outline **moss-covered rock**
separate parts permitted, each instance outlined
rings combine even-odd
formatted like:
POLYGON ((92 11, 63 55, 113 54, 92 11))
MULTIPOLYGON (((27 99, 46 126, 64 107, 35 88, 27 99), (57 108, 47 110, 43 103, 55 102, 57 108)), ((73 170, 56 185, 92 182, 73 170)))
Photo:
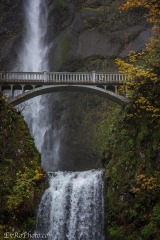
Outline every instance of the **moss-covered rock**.
POLYGON ((105 152, 105 167, 106 171, 105 175, 106 181, 106 226, 108 238, 116 240, 123 239, 128 240, 132 239, 145 240, 153 239, 158 240, 160 231, 159 219, 160 215, 159 208, 160 200, 160 144, 159 146, 160 138, 160 126, 158 122, 154 125, 146 119, 134 121, 130 119, 129 121, 127 115, 127 110, 123 110, 119 116, 116 124, 113 125, 108 136, 105 152))
MULTIPOLYGON (((51 21, 49 26, 50 38, 54 39, 53 47, 50 52, 51 58, 51 69, 58 70, 66 67, 70 63, 77 61, 84 60, 98 55, 101 58, 106 58, 107 62, 110 58, 114 59, 119 56, 126 57, 132 47, 136 52, 143 49, 148 39, 149 32, 145 32, 149 29, 149 27, 144 18, 142 9, 130 10, 126 12, 120 12, 119 7, 123 1, 90 1, 80 0, 75 2, 63 0, 64 1, 53 1, 50 7, 50 11, 51 21)), ((112 61, 112 69, 116 65, 112 61)), ((110 71, 107 67, 106 70, 110 71)))
POLYGON ((67 61, 70 48, 71 48, 70 41, 70 33, 68 31, 64 31, 62 35, 60 35, 55 45, 54 53, 51 60, 53 62, 55 69, 60 69, 61 66, 67 61))
POLYGON ((33 138, 31 137, 27 126, 21 114, 15 110, 12 106, 8 105, 5 101, 5 97, 0 93, 0 143, 1 141, 0 150, 0 201, 1 205, 0 212, 0 224, 1 232, 0 239, 3 239, 3 232, 9 231, 13 228, 17 231, 32 231, 35 226, 35 210, 37 206, 42 190, 42 183, 44 179, 44 174, 41 168, 40 163, 40 155, 35 146, 33 138))

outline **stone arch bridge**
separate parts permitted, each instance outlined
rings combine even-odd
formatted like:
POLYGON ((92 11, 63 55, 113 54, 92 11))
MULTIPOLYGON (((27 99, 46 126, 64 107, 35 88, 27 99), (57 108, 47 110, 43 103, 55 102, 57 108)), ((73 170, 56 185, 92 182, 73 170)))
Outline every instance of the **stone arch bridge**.
POLYGON ((120 85, 124 84, 124 86, 127 79, 126 75, 117 73, 98 73, 94 71, 92 72, 85 72, 81 73, 75 72, 0 72, 0 90, 4 91, 8 90, 9 95, 8 102, 15 106, 25 101, 37 96, 53 92, 62 92, 66 91, 71 92, 75 91, 80 92, 85 92, 98 95, 107 98, 112 101, 116 102, 117 104, 124 105, 129 102, 127 98, 118 94, 118 89, 120 85))

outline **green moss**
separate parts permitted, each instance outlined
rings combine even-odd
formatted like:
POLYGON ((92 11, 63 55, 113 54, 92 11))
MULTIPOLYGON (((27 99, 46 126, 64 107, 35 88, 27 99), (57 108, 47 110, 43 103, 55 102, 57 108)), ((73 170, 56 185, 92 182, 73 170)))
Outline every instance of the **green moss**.
POLYGON ((81 10, 86 11, 97 12, 95 13, 99 12, 97 13, 104 11, 104 6, 98 6, 100 7, 90 8, 92 7, 87 7, 81 8, 81 10))
POLYGON ((100 7, 101 7, 102 3, 101 1, 95 0, 89 1, 91 0, 82 0, 84 1, 80 0, 77 0, 76 2, 76 6, 80 9, 86 8, 84 9, 88 8, 86 9, 96 9, 100 7))
POLYGON ((124 240, 124 235, 123 230, 119 227, 113 227, 109 229, 109 233, 108 238, 110 240, 119 240, 117 239, 121 240, 124 240))
POLYGON ((145 225, 142 231, 142 234, 143 240, 150 240, 154 239, 155 235, 156 235, 156 231, 155 227, 153 223, 148 223, 150 224, 145 225))
POLYGON ((64 63, 65 62, 66 62, 68 55, 68 54, 70 47, 70 41, 69 34, 66 32, 64 32, 61 36, 55 48, 54 52, 53 61, 55 69, 59 69, 64 63))
POLYGON ((131 239, 148 240, 152 239, 159 240, 160 224, 159 220, 160 216, 159 206, 160 202, 160 153, 159 148, 160 130, 157 124, 154 125, 145 119, 132 121, 127 118, 127 109, 123 109, 109 131, 106 143, 105 160, 105 164, 106 172, 105 176, 106 180, 106 196, 107 194, 106 208, 108 218, 106 223, 106 227, 109 236, 108 239, 115 239, 119 240, 123 235, 123 239, 127 240, 131 239), (142 176, 142 179, 147 179, 137 183, 137 176, 142 176), (150 182, 152 178, 156 179, 155 185, 150 182), (150 185, 149 189, 144 183, 150 185))
POLYGON ((154 218, 154 222, 159 226, 160 226, 160 203, 159 203, 155 205, 153 209, 154 218))
POLYGON ((101 18, 98 18, 94 16, 88 16, 88 17, 83 19, 83 24, 84 26, 83 31, 88 30, 98 29, 96 28, 99 27, 102 23, 102 22, 101 18))
POLYGON ((0 202, 2 203, 0 209, 0 224, 2 229, 0 237, 3 239, 3 232, 9 231, 13 228, 18 231, 32 231, 35 226, 35 209, 39 200, 42 191, 42 187, 41 182, 43 182, 44 178, 43 172, 40 166, 40 155, 35 146, 34 141, 30 135, 29 130, 23 118, 20 113, 16 111, 13 107, 7 104, 4 97, 0 91, 0 143, 1 141, 0 150, 0 202))
POLYGON ((145 19, 143 15, 144 11, 143 9, 135 9, 129 10, 125 12, 120 12, 119 7, 121 3, 118 1, 112 1, 109 3, 104 4, 106 5, 102 5, 102 3, 94 2, 90 1, 90 3, 87 1, 86 3, 82 3, 80 4, 80 8, 82 12, 86 12, 82 18, 84 25, 83 31, 96 28, 98 30, 103 33, 109 33, 117 31, 121 31, 130 27, 141 24, 145 24, 145 19))
POLYGON ((115 59, 113 58, 109 58, 107 59, 103 57, 99 56, 94 56, 85 58, 77 59, 73 59, 69 61, 68 60, 66 64, 65 62, 61 68, 61 70, 66 71, 101 71, 106 71, 106 69, 109 71, 116 71, 115 63, 115 59))
POLYGON ((62 6, 66 4, 66 0, 55 0, 55 4, 58 5, 62 5, 62 6))

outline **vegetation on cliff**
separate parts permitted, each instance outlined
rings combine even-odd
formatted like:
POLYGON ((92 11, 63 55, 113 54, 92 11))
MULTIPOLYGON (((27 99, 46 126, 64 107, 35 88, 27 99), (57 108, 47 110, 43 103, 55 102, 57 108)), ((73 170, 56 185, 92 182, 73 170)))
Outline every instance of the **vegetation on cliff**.
POLYGON ((41 184, 44 178, 43 172, 40 166, 40 155, 36 148, 35 149, 34 141, 30 135, 28 128, 21 114, 15 110, 12 106, 8 105, 5 101, 5 97, 0 93, 0 143, 1 141, 0 150, 0 206, 1 204, 0 213, 0 239, 4 239, 4 232, 11 232, 14 228, 14 231, 31 231, 35 226, 35 208, 38 202, 37 202, 41 194, 42 187, 41 184))
POLYGON ((106 188, 107 196, 107 212, 106 227, 109 240, 148 240, 153 239, 158 240, 160 235, 160 100, 159 96, 160 92, 160 70, 159 66, 160 60, 160 41, 159 14, 157 14, 157 1, 151 1, 152 5, 147 0, 139 2, 140 1, 128 1, 121 7, 124 9, 131 7, 138 6, 149 9, 148 20, 154 24, 153 31, 153 35, 149 43, 144 51, 140 53, 131 53, 126 62, 119 59, 116 61, 121 71, 129 76, 130 81, 126 83, 128 90, 128 96, 130 100, 130 104, 120 113, 117 121, 110 130, 105 150, 105 163, 106 173, 105 173, 107 189, 106 188))

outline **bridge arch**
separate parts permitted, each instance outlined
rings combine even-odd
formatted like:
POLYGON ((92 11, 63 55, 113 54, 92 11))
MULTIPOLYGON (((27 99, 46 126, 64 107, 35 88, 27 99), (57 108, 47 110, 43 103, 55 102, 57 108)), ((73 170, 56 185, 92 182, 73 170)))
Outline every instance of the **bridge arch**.
POLYGON ((129 102, 130 101, 126 98, 115 93, 101 88, 96 86, 86 85, 52 85, 48 86, 45 86, 38 88, 25 92, 17 96, 10 99, 7 101, 15 106, 26 101, 35 97, 38 96, 49 93, 58 92, 82 92, 86 93, 95 94, 102 97, 106 98, 122 106, 123 106, 129 102))

